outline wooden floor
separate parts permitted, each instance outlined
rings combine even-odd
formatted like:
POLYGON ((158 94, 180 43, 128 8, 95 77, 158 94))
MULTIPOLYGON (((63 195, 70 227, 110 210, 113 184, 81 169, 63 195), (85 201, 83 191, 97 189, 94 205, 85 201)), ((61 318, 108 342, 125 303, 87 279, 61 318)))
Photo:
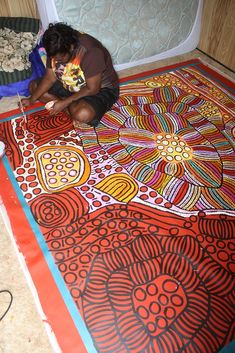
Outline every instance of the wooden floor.
MULTIPOLYGON (((40 308, 39 304, 36 298, 36 294, 33 287, 21 256, 17 255, 16 246, 14 243, 10 228, 10 224, 7 221, 7 216, 0 198, 0 294, 0 353, 50 353, 54 352, 51 342, 56 346, 52 333, 48 335, 45 328, 48 328, 39 312, 40 308), (2 316, 9 305, 11 294, 13 299, 11 306, 9 310, 1 321, 2 316)), ((123 70, 119 74, 120 78, 156 68, 165 66, 195 58, 199 58, 235 81, 235 74, 209 58, 197 50, 195 50, 187 54, 132 68, 123 70)), ((0 100, 0 112, 8 111, 17 107, 17 97, 7 97, 0 100)))

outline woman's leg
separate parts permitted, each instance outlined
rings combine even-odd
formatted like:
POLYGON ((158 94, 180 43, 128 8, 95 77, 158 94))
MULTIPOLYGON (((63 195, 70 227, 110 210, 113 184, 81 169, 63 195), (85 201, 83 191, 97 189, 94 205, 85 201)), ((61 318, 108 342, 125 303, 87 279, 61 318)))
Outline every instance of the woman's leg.
POLYGON ((69 107, 69 112, 74 122, 74 126, 79 123, 84 123, 88 124, 92 126, 97 126, 104 114, 112 108, 112 106, 117 100, 119 96, 119 87, 111 89, 107 88, 102 88, 98 94, 91 96, 87 96, 78 100, 73 102, 69 107))
POLYGON ((96 115, 96 111, 95 110, 89 103, 82 99, 79 100, 72 103, 71 103, 68 109, 71 116, 73 120, 74 124, 74 126, 79 123, 84 123, 88 124, 89 123, 94 119, 96 115))

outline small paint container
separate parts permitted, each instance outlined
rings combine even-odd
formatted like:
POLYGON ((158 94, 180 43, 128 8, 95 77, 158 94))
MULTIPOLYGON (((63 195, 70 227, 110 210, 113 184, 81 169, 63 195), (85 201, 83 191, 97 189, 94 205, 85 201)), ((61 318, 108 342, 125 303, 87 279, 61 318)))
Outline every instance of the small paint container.
POLYGON ((45 104, 45 108, 48 110, 52 109, 55 103, 55 101, 49 101, 49 102, 45 104))

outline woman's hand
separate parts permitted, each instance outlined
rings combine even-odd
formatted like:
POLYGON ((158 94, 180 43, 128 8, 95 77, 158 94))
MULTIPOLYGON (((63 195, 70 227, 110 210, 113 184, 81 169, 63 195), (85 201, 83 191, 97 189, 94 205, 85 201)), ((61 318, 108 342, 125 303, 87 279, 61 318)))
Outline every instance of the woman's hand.
POLYGON ((55 115, 59 113, 64 110, 67 106, 67 102, 66 104, 65 100, 55 100, 54 103, 54 105, 48 110, 50 115, 55 115))
POLYGON ((25 98, 21 99, 21 102, 23 107, 27 107, 35 103, 34 102, 31 98, 32 97, 27 97, 29 98, 25 98))

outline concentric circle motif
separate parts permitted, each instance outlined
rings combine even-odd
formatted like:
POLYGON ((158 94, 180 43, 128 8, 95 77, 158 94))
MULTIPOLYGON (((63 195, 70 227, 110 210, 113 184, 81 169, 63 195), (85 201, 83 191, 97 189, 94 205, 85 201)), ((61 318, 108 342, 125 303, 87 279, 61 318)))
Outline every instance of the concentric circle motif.
POLYGON ((212 353, 219 350, 225 339, 231 340, 234 312, 234 276, 233 269, 235 249, 233 245, 233 235, 235 231, 234 217, 220 215, 207 216, 202 212, 197 216, 184 217, 161 211, 136 203, 120 204, 112 204, 90 213, 78 191, 70 189, 54 195, 41 195, 31 202, 31 210, 40 225, 50 251, 74 301, 82 314, 87 327, 99 353, 112 352, 133 353, 139 352, 148 353, 174 353, 183 351, 212 353), (206 342, 210 342, 209 346, 204 350, 206 342), (112 339, 107 339, 111 333, 112 339))
MULTIPOLYGON (((133 178, 154 189, 174 205, 186 210, 221 209, 234 209, 235 205, 234 192, 234 181, 231 174, 234 157, 234 149, 232 143, 233 131, 225 132, 225 126, 229 127, 230 121, 227 114, 222 115, 220 101, 215 99, 212 94, 198 94, 197 90, 189 92, 189 87, 176 73, 173 80, 170 73, 164 87, 164 80, 160 78, 161 85, 150 91, 144 88, 144 79, 134 86, 138 89, 138 97, 128 91, 128 85, 124 87, 124 95, 115 106, 114 110, 106 114, 97 130, 99 143, 133 178)), ((148 78, 146 85, 150 87, 148 78)), ((221 99, 225 97, 217 95, 221 99)))
POLYGON ((19 118, 7 121, 0 125, 6 148, 6 155, 13 170, 19 187, 28 203, 33 216, 45 240, 45 257, 50 253, 70 295, 79 312, 73 312, 82 317, 98 353, 214 353, 234 339, 235 266, 234 169, 234 104, 229 94, 211 81, 199 75, 197 70, 189 67, 136 82, 131 82, 122 86, 120 99, 102 119, 102 123, 95 129, 87 126, 75 132, 66 113, 53 117, 42 111, 29 114, 26 122, 19 118))
POLYGON ((198 241, 191 236, 170 238, 155 234, 145 238, 140 236, 134 239, 131 243, 117 249, 100 254, 95 258, 83 296, 83 308, 85 320, 96 344, 99 352, 117 352, 134 353, 138 352, 149 353, 162 352, 173 353, 190 350, 192 352, 204 352, 204 344, 209 341, 206 352, 216 352, 221 343, 218 335, 229 331, 232 325, 233 315, 231 291, 234 285, 232 277, 209 256, 201 250, 198 241), (102 337, 108 337, 112 332, 112 340, 104 341, 102 337), (218 286, 215 283, 215 273, 217 273, 218 286))

